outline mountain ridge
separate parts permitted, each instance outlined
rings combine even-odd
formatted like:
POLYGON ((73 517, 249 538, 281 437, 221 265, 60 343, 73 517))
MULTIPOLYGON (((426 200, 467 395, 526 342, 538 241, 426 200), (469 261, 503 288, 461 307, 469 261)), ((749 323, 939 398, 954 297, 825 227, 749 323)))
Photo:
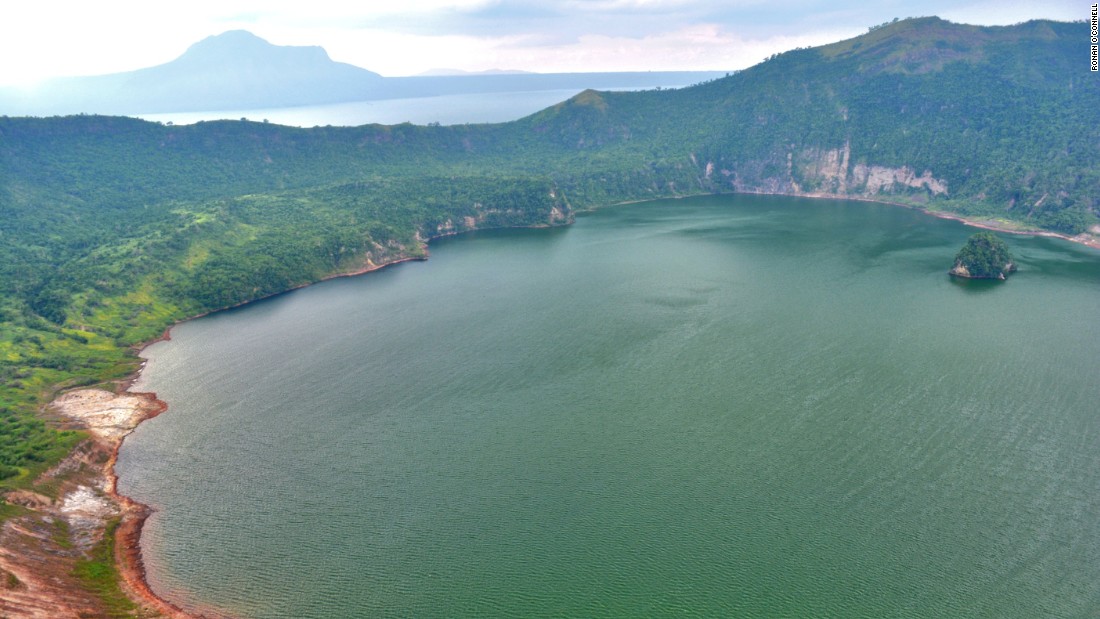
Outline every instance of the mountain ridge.
POLYGON ((1095 223, 1098 204, 1090 188, 1100 187, 1100 177, 1092 165, 1100 138, 1100 112, 1085 102, 1100 95, 1100 84, 1079 59, 1079 43, 1088 26, 1080 22, 1033 21, 1011 27, 981 27, 956 24, 936 18, 919 18, 885 25, 857 38, 825 46, 788 51, 731 76, 686 89, 660 93, 587 92, 520 121, 572 148, 588 149, 646 143, 677 143, 694 158, 701 172, 698 185, 712 191, 746 191, 913 201, 966 215, 1015 219, 1076 235, 1095 223), (693 118, 679 130, 657 114, 642 114, 647 101, 667 100, 681 118, 693 118))
POLYGON ((173 61, 132 71, 95 76, 50 79, 33 90, 0 87, 0 114, 38 116, 89 113, 115 115, 265 109, 375 100, 489 92, 623 87, 641 88, 698 82, 719 76, 721 72, 643 72, 552 74, 500 71, 429 76, 389 77, 350 64, 333 61, 323 47, 274 45, 246 30, 232 30, 197 41, 173 61))
POLYGON ((32 94, 0 90, 0 109, 36 110, 42 113, 107 112, 121 114, 161 111, 193 111, 205 109, 233 109, 259 107, 286 107, 369 98, 384 80, 379 74, 352 65, 332 61, 323 48, 316 46, 277 46, 242 29, 209 37, 190 46, 182 55, 167 63, 127 72, 97 76, 58 79, 45 83, 32 94))

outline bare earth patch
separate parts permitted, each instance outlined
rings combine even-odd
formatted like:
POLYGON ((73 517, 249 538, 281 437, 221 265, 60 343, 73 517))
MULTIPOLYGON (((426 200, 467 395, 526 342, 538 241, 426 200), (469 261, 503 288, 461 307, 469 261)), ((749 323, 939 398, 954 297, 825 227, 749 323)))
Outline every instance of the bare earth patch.
POLYGON ((82 583, 73 570, 80 561, 90 559, 90 552, 104 537, 109 523, 119 518, 114 554, 121 576, 121 590, 137 604, 132 617, 187 617, 184 613, 156 597, 147 587, 137 541, 149 509, 115 493, 116 478, 112 469, 123 438, 143 420, 160 413, 166 407, 152 394, 129 393, 117 394, 101 389, 83 389, 65 393, 49 405, 54 413, 88 431, 92 438, 81 444, 60 463, 43 474, 34 486, 42 491, 16 490, 5 495, 6 502, 26 508, 26 514, 9 518, 0 529, 0 617, 20 617, 56 619, 112 616, 102 600, 82 583))
POLYGON ((116 394, 100 389, 83 389, 63 394, 51 403, 51 407, 68 419, 79 422, 94 435, 109 442, 119 441, 148 416, 147 412, 150 407, 150 398, 135 394, 116 394))

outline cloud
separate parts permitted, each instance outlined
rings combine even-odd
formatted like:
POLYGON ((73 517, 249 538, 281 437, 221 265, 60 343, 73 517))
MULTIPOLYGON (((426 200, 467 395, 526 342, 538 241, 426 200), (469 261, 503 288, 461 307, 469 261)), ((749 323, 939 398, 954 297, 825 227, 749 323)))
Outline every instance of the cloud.
POLYGON ((543 72, 696 70, 732 70, 748 67, 775 53, 794 48, 829 43, 859 33, 848 31, 833 31, 793 36, 774 36, 760 39, 737 35, 716 24, 698 24, 643 37, 613 36, 598 34, 584 34, 569 40, 557 39, 551 41, 541 35, 515 35, 491 37, 413 35, 380 31, 363 31, 353 36, 339 32, 327 33, 329 53, 334 59, 356 64, 387 75, 411 75, 436 66, 474 71, 489 68, 537 70, 543 72))
POLYGON ((1074 0, 1051 0, 1041 3, 1007 0, 927 0, 915 6, 910 0, 796 0, 780 5, 772 0, 402 0, 398 2, 349 3, 343 0, 193 0, 185 5, 134 0, 114 0, 103 3, 73 3, 67 0, 10 3, 0 24, 0 84, 64 75, 87 75, 130 70, 170 61, 200 39, 231 29, 246 29, 279 45, 322 45, 336 59, 390 75, 414 74, 435 66, 474 70, 496 67, 548 71, 696 69, 737 69, 791 47, 825 43, 864 32, 867 27, 898 17, 936 14, 955 21, 984 24, 1008 24, 1038 17, 1068 20, 1086 18, 1087 5, 1074 0))
POLYGON ((1041 4, 1037 3, 1005 0, 1001 1, 987 1, 969 2, 954 6, 943 6, 939 16, 949 20, 966 23, 977 23, 987 25, 1009 25, 1039 18, 1067 21, 1085 19, 1091 2, 1072 0, 1049 0, 1041 4))
POLYGON ((590 71, 637 70, 732 70, 750 66, 772 54, 793 48, 827 43, 855 34, 843 31, 823 32, 794 36, 777 36, 759 39, 739 36, 716 24, 695 24, 670 31, 643 37, 610 36, 601 34, 582 35, 574 42, 556 45, 509 45, 495 49, 497 65, 522 66, 539 66, 544 71, 577 71, 579 66, 590 71))

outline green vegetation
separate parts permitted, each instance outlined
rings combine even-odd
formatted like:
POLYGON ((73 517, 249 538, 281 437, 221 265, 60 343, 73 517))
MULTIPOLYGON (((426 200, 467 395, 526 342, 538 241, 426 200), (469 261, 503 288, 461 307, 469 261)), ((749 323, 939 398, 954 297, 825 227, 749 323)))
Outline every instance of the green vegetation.
POLYGON ((120 586, 120 575, 114 561, 115 534, 119 525, 117 518, 109 522, 103 538, 93 547, 89 558, 78 560, 72 572, 84 585, 88 591, 92 592, 103 602, 107 617, 132 617, 137 607, 123 592, 120 586))
POLYGON ((1034 22, 1006 28, 978 28, 927 18, 890 23, 850 41, 780 54, 753 68, 687 89, 637 92, 588 92, 521 120, 499 125, 318 127, 303 129, 239 120, 172 126, 114 117, 0 118, 0 486, 20 486, 82 439, 79 433, 56 431, 36 415, 59 389, 120 379, 138 368, 133 348, 181 319, 267 296, 332 275, 424 253, 423 239, 476 228, 560 224, 580 209, 623 201, 728 191, 809 192, 871 197, 975 216, 994 216, 1076 235, 1097 222, 1100 194, 1100 94, 1100 83, 1084 70, 1079 47, 1088 34, 1085 23, 1034 22))
POLYGON ((1007 275, 1015 271, 1016 267, 1006 244, 999 238, 992 233, 983 231, 972 235, 968 238, 966 245, 956 254, 954 266, 951 270, 951 274, 967 277, 989 279, 1005 279, 1007 275))
POLYGON ((10 518, 24 515, 29 513, 29 510, 21 506, 7 503, 0 503, 0 523, 10 518))
MULTIPOLYGON (((33 479, 37 474, 62 457, 79 441, 81 435, 72 431, 60 432, 49 429, 43 421, 32 416, 13 413, 9 407, 0 408, 0 478, 10 485, 24 485, 33 479)), ((24 383, 17 380, 5 387, 4 391, 18 394, 24 383)))

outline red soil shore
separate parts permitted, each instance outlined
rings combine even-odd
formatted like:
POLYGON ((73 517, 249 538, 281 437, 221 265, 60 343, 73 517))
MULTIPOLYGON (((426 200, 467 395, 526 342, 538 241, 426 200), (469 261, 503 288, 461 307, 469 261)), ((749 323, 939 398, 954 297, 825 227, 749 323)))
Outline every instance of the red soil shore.
MULTIPOLYGON (((140 548, 140 537, 145 522, 152 512, 149 507, 117 492, 118 479, 115 468, 123 440, 119 440, 114 446, 110 457, 104 468, 107 479, 107 492, 122 508, 122 517, 115 534, 114 557, 125 587, 130 595, 135 595, 164 616, 176 619, 187 619, 192 617, 176 606, 156 595, 148 585, 145 567, 140 548)), ((149 401, 150 405, 137 420, 137 424, 157 416, 167 410, 167 404, 151 392, 128 392, 149 401)), ((157 341, 170 339, 167 331, 157 341)))

